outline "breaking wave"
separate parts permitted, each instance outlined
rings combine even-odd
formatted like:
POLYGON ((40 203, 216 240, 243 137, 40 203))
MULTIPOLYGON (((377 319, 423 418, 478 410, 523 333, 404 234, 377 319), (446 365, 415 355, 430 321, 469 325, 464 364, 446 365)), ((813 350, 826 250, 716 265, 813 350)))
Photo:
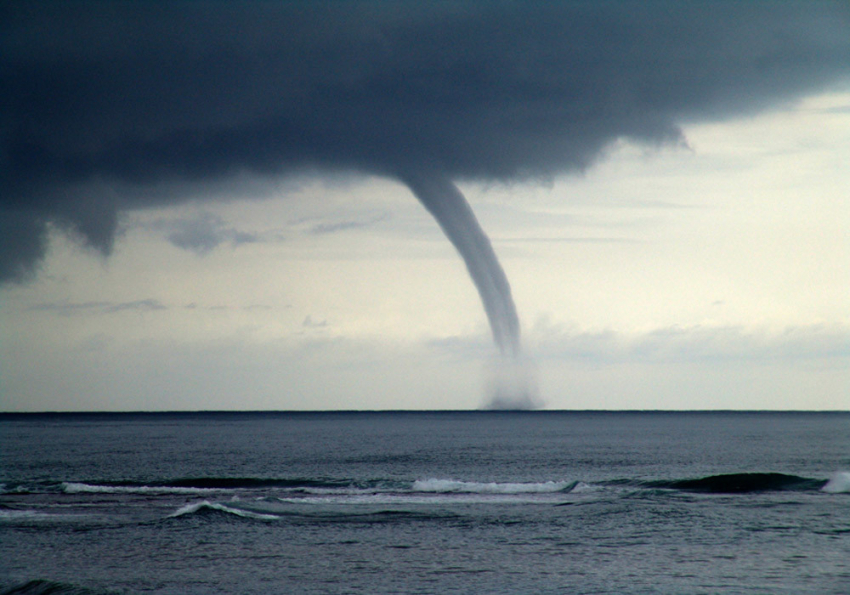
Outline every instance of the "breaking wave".
POLYGON ((293 502, 327 502, 329 498, 356 503, 394 502, 399 499, 447 497, 468 498, 477 496, 499 500, 509 497, 533 500, 567 494, 582 494, 621 488, 636 490, 654 489, 717 494, 741 494, 774 491, 820 491, 828 493, 850 493, 850 472, 840 471, 827 480, 781 473, 762 472, 721 474, 702 477, 655 480, 628 478, 598 482, 558 479, 539 482, 484 482, 450 478, 425 478, 412 480, 390 479, 361 480, 318 478, 247 478, 207 477, 155 480, 147 482, 131 481, 43 481, 24 484, 10 482, 3 484, 0 494, 23 496, 31 494, 59 493, 79 495, 118 494, 153 496, 195 496, 208 499, 251 497, 293 502))
POLYGON ((850 493, 850 472, 836 472, 826 483, 821 489, 825 492, 830 493, 850 493))
MULTIPOLYGON (((338 489, 348 487, 368 487, 346 480, 298 479, 232 478, 203 477, 166 480, 147 483, 126 481, 112 482, 62 482, 58 484, 60 491, 71 494, 86 493, 171 494, 204 495, 218 492, 267 489, 308 490, 338 489)), ((22 491, 27 489, 17 485, 16 490, 22 491)), ((44 487, 34 487, 34 489, 44 491, 44 487)))
POLYGON ((218 503, 203 501, 185 505, 180 508, 168 517, 173 518, 200 513, 212 512, 223 513, 233 515, 240 517, 261 520, 278 520, 280 517, 276 515, 251 511, 218 503))
POLYGON ((562 493, 566 493, 571 491, 578 485, 578 481, 550 481, 539 483, 488 483, 470 482, 447 479, 428 479, 426 480, 418 480, 413 483, 412 490, 416 492, 457 493, 500 494, 562 493))
POLYGON ((113 485, 91 484, 72 482, 62 482, 62 491, 69 494, 92 493, 100 493, 115 494, 119 493, 132 494, 165 494, 169 493, 174 494, 199 494, 216 491, 211 489, 185 487, 152 485, 113 485))

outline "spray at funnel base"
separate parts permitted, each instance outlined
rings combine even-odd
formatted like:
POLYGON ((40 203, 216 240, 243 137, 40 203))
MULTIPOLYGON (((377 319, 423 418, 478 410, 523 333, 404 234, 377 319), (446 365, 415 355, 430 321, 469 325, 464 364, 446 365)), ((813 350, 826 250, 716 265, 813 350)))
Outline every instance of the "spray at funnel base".
POLYGON ((416 197, 433 216, 461 256, 481 298, 490 325, 494 340, 502 356, 493 368, 499 372, 492 375, 489 390, 491 397, 488 409, 531 409, 539 405, 534 384, 531 379, 528 365, 522 361, 519 322, 509 283, 489 240, 460 190, 446 177, 432 172, 410 171, 399 175, 400 180, 407 185, 416 197))
POLYGON ((532 410, 540 408, 543 404, 540 398, 536 381, 536 370, 532 363, 522 358, 502 358, 492 361, 488 373, 487 395, 489 400, 484 408, 491 410, 532 410))

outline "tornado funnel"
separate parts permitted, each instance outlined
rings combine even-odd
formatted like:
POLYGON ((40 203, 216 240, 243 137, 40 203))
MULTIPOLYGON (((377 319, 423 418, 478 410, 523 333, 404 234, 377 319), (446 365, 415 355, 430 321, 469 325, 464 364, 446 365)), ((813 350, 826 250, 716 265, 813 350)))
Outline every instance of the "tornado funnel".
POLYGON ((520 354, 520 326, 509 283, 489 240, 477 220, 471 208, 460 190, 445 176, 431 172, 407 172, 398 176, 436 220, 463 259, 480 296, 491 328, 494 341, 503 355, 518 358, 520 354))

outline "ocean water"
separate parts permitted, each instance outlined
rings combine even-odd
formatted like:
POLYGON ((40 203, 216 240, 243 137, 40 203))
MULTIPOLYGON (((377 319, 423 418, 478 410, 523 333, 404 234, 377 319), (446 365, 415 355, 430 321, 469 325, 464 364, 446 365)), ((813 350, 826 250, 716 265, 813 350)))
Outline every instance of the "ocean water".
POLYGON ((850 413, 379 412, 375 413, 268 413, 0 415, 0 593, 159 593, 163 594, 384 593, 602 593, 693 593, 850 594, 850 413))

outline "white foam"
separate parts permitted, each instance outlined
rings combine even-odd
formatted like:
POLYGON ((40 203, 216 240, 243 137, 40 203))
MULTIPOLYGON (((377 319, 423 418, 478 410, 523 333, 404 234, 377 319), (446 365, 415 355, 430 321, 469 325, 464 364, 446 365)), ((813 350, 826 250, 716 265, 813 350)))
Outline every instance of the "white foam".
MULTIPOLYGON (((291 498, 283 497, 275 499, 275 502, 284 504, 307 505, 371 505, 414 504, 418 501, 406 494, 378 493, 354 495, 346 494, 312 495, 291 498)), ((422 504, 429 501, 425 499, 421 499, 422 504)))
POLYGON ((180 508, 168 517, 179 517, 188 514, 192 514, 204 509, 209 509, 227 513, 246 518, 266 520, 275 520, 281 518, 275 515, 259 513, 239 508, 230 507, 219 503, 213 503, 205 500, 205 501, 188 504, 180 508))
POLYGON ((349 495, 354 496, 364 494, 370 494, 381 493, 376 489, 348 488, 346 487, 340 488, 305 487, 307 488, 299 488, 292 493, 297 493, 322 496, 320 495, 349 495))
POLYGON ((593 485, 582 482, 577 482, 574 488, 569 492, 574 493, 591 493, 603 491, 605 489, 601 486, 597 485, 593 485))
POLYGON ((830 493, 850 493, 850 471, 835 472, 828 482, 823 486, 822 491, 830 493))
POLYGON ((70 482, 62 482, 62 490, 66 493, 70 494, 85 493, 107 493, 111 494, 122 493, 153 494, 201 494, 221 491, 207 488, 176 487, 172 486, 120 486, 94 485, 82 483, 70 482))
POLYGON ((576 482, 563 481, 559 482, 553 481, 538 483, 491 483, 469 482, 447 479, 428 479, 415 481, 412 487, 413 491, 424 492, 447 493, 510 494, 545 493, 566 492, 575 487, 576 482))
POLYGON ((546 502, 551 503, 553 498, 560 498, 557 492, 542 494, 519 493, 511 494, 501 493, 419 492, 392 494, 379 494, 359 496, 330 496, 322 497, 314 496, 303 498, 280 498, 275 501, 280 504, 287 506, 368 508, 376 506, 393 508, 397 507, 422 506, 426 507, 480 504, 527 504, 531 502, 537 502, 539 497, 547 497, 546 502))
POLYGON ((43 518, 48 516, 47 514, 33 510, 0 510, 0 520, 7 521, 15 521, 25 519, 30 519, 43 518))

